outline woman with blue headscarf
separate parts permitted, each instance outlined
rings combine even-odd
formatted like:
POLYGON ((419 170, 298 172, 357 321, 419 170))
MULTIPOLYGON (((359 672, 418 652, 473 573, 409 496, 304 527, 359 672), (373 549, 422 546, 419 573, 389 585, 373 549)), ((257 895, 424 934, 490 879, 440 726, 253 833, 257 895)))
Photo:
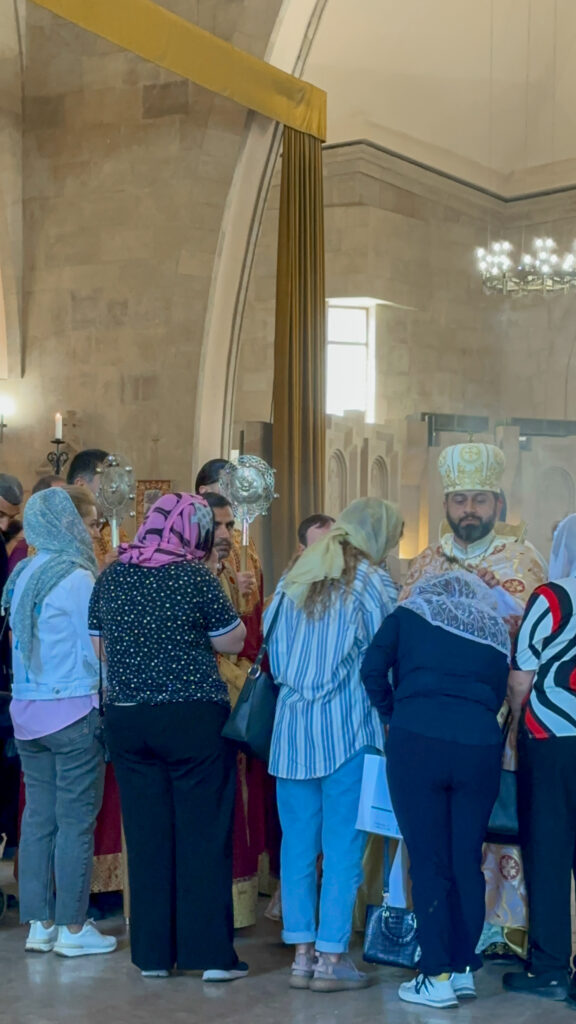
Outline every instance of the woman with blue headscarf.
POLYGON ((88 607, 97 571, 90 535, 70 496, 58 487, 31 496, 24 513, 24 534, 37 553, 21 562, 10 576, 2 598, 3 608, 8 610, 13 637, 13 680, 11 714, 26 787, 26 800, 19 851, 19 890, 21 921, 31 923, 25 950, 73 956, 111 952, 116 946, 116 939, 101 935, 86 918, 92 865, 94 825, 102 799, 104 768, 103 752, 99 736, 98 692, 99 682, 98 664, 88 632, 88 607))

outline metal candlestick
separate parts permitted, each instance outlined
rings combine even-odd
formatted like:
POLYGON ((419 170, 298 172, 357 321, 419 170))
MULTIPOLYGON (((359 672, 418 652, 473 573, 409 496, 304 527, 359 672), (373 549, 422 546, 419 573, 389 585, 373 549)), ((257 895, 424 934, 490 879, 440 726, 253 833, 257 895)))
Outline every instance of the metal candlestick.
POLYGON ((61 470, 69 460, 69 453, 64 450, 60 450, 66 443, 61 439, 55 438, 50 443, 56 446, 56 451, 50 451, 47 455, 47 460, 51 465, 56 476, 60 476, 61 470))

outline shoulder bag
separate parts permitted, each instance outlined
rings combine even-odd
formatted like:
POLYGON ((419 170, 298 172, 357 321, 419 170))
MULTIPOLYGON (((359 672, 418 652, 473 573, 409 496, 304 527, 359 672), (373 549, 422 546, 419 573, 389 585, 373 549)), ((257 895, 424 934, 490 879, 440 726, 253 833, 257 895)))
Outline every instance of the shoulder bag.
MULTIPOLYGON (((519 836, 519 827, 517 793, 517 772, 503 767, 501 771, 499 793, 491 813, 486 834, 486 842, 500 844, 514 844, 518 842, 519 836)), ((504 747, 507 741, 512 719, 511 713, 509 714, 504 724, 503 733, 504 747)))
POLYGON ((269 759, 270 749, 279 689, 270 674, 262 669, 262 663, 266 655, 269 641, 276 624, 281 606, 286 595, 282 594, 278 602, 254 664, 249 671, 236 703, 222 730, 222 736, 236 743, 243 752, 256 757, 267 763, 269 759))

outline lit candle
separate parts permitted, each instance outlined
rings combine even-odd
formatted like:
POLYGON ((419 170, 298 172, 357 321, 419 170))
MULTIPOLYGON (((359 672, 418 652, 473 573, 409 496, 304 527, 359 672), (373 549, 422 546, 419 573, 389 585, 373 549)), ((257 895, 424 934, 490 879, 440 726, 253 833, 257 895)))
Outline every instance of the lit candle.
POLYGON ((55 415, 55 429, 54 440, 62 440, 62 436, 63 419, 61 413, 57 412, 55 415))

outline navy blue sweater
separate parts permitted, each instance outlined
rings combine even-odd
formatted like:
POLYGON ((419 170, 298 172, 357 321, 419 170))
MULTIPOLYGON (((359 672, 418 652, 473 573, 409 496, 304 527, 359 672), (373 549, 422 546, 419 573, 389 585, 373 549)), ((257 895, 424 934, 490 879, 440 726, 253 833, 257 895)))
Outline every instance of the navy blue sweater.
POLYGON ((393 726, 441 739, 470 744, 488 744, 501 742, 502 737, 496 717, 505 697, 508 671, 508 658, 494 647, 450 632, 438 626, 432 625, 420 615, 400 605, 384 621, 368 648, 361 670, 362 679, 371 702, 384 720, 393 726))

